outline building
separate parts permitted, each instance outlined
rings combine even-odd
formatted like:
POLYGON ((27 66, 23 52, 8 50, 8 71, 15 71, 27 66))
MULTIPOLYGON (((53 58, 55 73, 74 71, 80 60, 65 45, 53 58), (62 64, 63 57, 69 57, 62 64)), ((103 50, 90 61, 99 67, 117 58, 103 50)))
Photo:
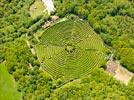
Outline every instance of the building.
POLYGON ((54 21, 58 20, 59 18, 59 16, 51 16, 51 20, 54 21))

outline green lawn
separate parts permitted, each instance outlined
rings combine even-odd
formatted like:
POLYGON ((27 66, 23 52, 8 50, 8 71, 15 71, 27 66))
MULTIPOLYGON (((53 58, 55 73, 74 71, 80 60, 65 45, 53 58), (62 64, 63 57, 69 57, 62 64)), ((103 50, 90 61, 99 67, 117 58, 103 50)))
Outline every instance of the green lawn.
POLYGON ((4 63, 0 65, 0 100, 21 100, 21 94, 18 92, 17 91, 16 86, 12 77, 8 72, 6 66, 5 67, 4 63))
POLYGON ((45 7, 42 1, 40 0, 35 0, 35 2, 31 5, 30 10, 30 14, 32 18, 34 18, 38 17, 38 16, 43 14, 45 11, 45 7))

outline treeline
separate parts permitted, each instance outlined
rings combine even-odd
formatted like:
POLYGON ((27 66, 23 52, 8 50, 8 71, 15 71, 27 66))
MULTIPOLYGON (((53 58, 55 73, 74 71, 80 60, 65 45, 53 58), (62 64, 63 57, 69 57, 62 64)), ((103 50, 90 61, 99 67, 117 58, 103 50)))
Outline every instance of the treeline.
POLYGON ((53 80, 51 76, 46 72, 41 69, 40 64, 38 60, 36 55, 32 55, 32 54, 28 46, 27 45, 25 40, 19 38, 14 41, 9 43, 4 44, 1 48, 2 48, 1 55, 3 55, 3 58, 2 58, 5 63, 6 67, 7 67, 9 72, 14 78, 17 84, 17 90, 22 93, 22 96, 23 100, 44 100, 44 98, 49 98, 51 93, 56 87, 56 86, 60 85, 60 81, 59 79, 55 80, 53 80))
POLYGON ((17 84, 17 87, 18 91, 22 93, 22 97, 24 100, 35 99, 40 99, 49 97, 50 93, 50 88, 53 88, 52 83, 52 77, 48 74, 39 69, 40 68, 40 64, 37 59, 37 55, 32 55, 31 52, 26 43, 22 38, 19 37, 23 36, 24 37, 29 36, 28 39, 29 37, 32 41, 36 40, 33 38, 33 34, 48 18, 49 20, 49 16, 45 16, 41 15, 34 19, 32 19, 29 13, 29 9, 30 5, 35 1, 33 0, 2 0, 0 3, 0 63, 5 62, 6 66, 7 67, 9 72, 14 78, 17 84))
MULTIPOLYGON (((23 100, 43 100, 47 98, 54 99, 64 100, 69 99, 77 100, 78 98, 86 100, 91 99, 97 99, 101 100, 108 99, 132 100, 134 98, 133 94, 134 86, 134 77, 127 87, 125 86, 112 78, 112 77, 105 74, 103 70, 97 69, 90 75, 73 84, 68 84, 60 88, 61 84, 62 84, 62 80, 58 79, 54 80, 48 73, 42 70, 39 62, 36 55, 32 55, 32 54, 24 39, 19 38, 23 35, 27 34, 30 38, 33 43, 34 41, 33 34, 40 26, 45 20, 49 19, 49 16, 40 16, 36 19, 32 19, 29 14, 28 10, 30 6, 35 0, 1 0, 0 5, 0 63, 4 61, 9 72, 14 78, 17 84, 18 91, 22 93, 23 100)), ((55 0, 56 10, 57 10, 56 14, 63 18, 67 14, 73 13, 86 20, 87 20, 97 33, 100 34, 105 43, 113 49, 112 51, 116 56, 114 58, 120 60, 121 64, 125 67, 134 72, 134 4, 133 0, 55 0)))
POLYGON ((133 72, 134 72, 134 1, 132 0, 55 0, 56 10, 58 11, 55 13, 61 17, 63 17, 67 14, 73 13, 86 20, 87 20, 97 33, 101 36, 105 43, 106 44, 111 48, 112 46, 112 48, 111 52, 114 53, 115 57, 115 59, 120 60, 121 64, 129 70, 133 72))
POLYGON ((35 1, 33 0, 3 0, 1 1, 0 12, 1 12, 0 15, 0 44, 12 41, 17 38, 22 36, 23 35, 27 34, 30 35, 39 28, 40 25, 50 17, 46 16, 43 16, 43 15, 36 17, 38 18, 32 19, 29 13, 29 9, 30 5, 35 1))
POLYGON ((19 38, 14 41, 3 45, 1 54, 3 54, 3 58, 2 58, 5 62, 6 67, 7 67, 9 72, 14 78, 17 84, 17 90, 22 93, 22 96, 23 100, 31 100, 29 99, 38 100, 43 100, 47 99, 54 100, 64 100, 69 99, 69 100, 73 99, 73 100, 78 98, 83 100, 92 99, 92 100, 97 99, 101 100, 108 99, 128 100, 132 100, 134 98, 133 93, 134 95, 134 77, 131 81, 128 86, 126 86, 113 78, 113 77, 105 73, 103 69, 98 68, 93 71, 89 76, 86 76, 73 82, 73 81, 64 85, 62 85, 62 80, 60 79, 56 79, 54 80, 51 75, 41 69, 41 67, 36 55, 32 55, 31 51, 30 50, 25 41, 26 40, 20 39, 19 38))
POLYGON ((103 69, 95 69, 93 73, 90 75, 73 82, 67 84, 62 87, 57 89, 51 96, 51 99, 58 100, 133 100, 134 96, 134 80, 132 80, 129 84, 129 86, 126 86, 117 81, 118 80, 113 79, 113 77, 105 73, 103 69))
POLYGON ((52 78, 48 75, 39 70, 40 66, 39 62, 37 60, 37 56, 33 57, 30 50, 27 45, 25 41, 20 39, 18 39, 13 42, 8 43, 4 45, 2 49, 3 49, 3 53, 1 53, 6 55, 4 55, 4 59, 6 62, 6 67, 7 67, 10 74, 12 74, 17 84, 18 91, 21 92, 22 92, 23 99, 27 99, 33 96, 30 94, 34 94, 35 92, 36 89, 37 91, 36 95, 42 95, 41 91, 42 89, 43 88, 47 86, 48 90, 47 88, 46 91, 49 91, 48 82, 52 78), (42 84, 43 84, 43 86, 39 85, 42 84), (38 83, 38 87, 37 85, 38 83))

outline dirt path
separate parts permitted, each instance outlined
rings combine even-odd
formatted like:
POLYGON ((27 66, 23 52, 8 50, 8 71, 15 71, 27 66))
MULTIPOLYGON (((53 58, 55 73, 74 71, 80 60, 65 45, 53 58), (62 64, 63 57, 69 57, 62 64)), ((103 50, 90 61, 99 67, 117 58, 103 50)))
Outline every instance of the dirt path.
POLYGON ((114 77, 118 80, 122 81, 123 83, 127 85, 131 79, 133 75, 134 74, 130 72, 126 69, 121 66, 119 66, 119 67, 116 71, 116 75, 114 77))
POLYGON ((36 53, 34 48, 30 48, 30 44, 28 40, 26 40, 27 45, 30 49, 32 54, 35 55, 35 53, 36 53))
POLYGON ((114 78, 120 81, 126 85, 128 85, 129 82, 134 74, 130 72, 126 69, 120 65, 119 61, 117 61, 109 60, 106 65, 107 67, 106 72, 111 73, 109 74, 113 75, 114 78))

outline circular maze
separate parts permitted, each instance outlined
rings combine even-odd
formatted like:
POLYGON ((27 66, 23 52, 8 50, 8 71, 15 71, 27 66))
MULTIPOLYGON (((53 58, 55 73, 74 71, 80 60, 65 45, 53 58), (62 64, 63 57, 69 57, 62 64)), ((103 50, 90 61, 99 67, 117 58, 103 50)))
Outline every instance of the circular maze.
POLYGON ((101 39, 92 29, 89 25, 89 24, 84 21, 82 21, 78 19, 68 19, 68 20, 56 24, 45 30, 45 31, 42 35, 40 40, 43 47, 42 58, 40 58, 42 62, 43 68, 55 78, 60 77, 67 79, 73 79, 78 78, 85 75, 89 74, 95 67, 100 67, 104 60, 104 48, 103 43, 101 39))

